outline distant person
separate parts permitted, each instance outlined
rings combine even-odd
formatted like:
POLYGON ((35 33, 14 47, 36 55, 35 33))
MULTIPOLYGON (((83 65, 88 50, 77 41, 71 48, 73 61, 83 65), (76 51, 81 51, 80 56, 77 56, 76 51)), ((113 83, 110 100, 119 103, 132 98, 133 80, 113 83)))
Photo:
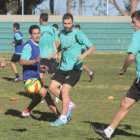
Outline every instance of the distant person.
POLYGON ((23 39, 23 35, 20 30, 20 24, 19 23, 15 23, 13 24, 14 38, 14 42, 10 42, 9 44, 15 48, 15 51, 11 59, 11 62, 10 63, 15 74, 15 79, 12 81, 16 82, 20 80, 21 80, 21 79, 17 70, 16 66, 16 62, 19 62, 21 55, 21 54, 23 47, 24 42, 23 39))
POLYGON ((41 100, 45 99, 49 107, 55 114, 57 117, 60 114, 55 105, 49 93, 44 87, 42 82, 40 78, 40 71, 39 73, 40 67, 40 63, 41 59, 39 45, 38 45, 40 37, 40 30, 39 26, 35 25, 32 25, 29 29, 30 40, 28 40, 25 44, 21 55, 20 62, 20 63, 23 67, 23 78, 24 84, 28 79, 35 78, 39 80, 41 84, 41 88, 39 92, 40 93, 35 94, 34 98, 32 100, 28 106, 25 110, 22 114, 21 113, 22 117, 29 117, 30 115, 31 110, 40 103, 41 100))
MULTIPOLYGON (((83 69, 87 72, 88 72, 90 78, 89 82, 91 82, 92 81, 94 76, 94 72, 92 72, 84 63, 83 65, 83 69)), ((83 54, 87 49, 83 44, 82 47, 83 48, 81 53, 83 54)), ((80 30, 80 25, 78 24, 74 26, 77 30, 80 30)))
POLYGON ((101 138, 105 140, 109 140, 117 127, 120 123, 120 122, 124 120, 124 119, 127 115, 130 109, 136 102, 140 100, 140 10, 138 10, 133 13, 131 17, 132 19, 132 26, 134 30, 135 31, 133 35, 132 40, 129 47, 127 51, 128 55, 126 58, 123 66, 118 73, 119 78, 120 77, 124 75, 127 69, 131 64, 133 61, 134 59, 136 63, 136 71, 137 77, 134 81, 132 85, 128 91, 126 95, 122 101, 119 109, 113 119, 111 123, 107 128, 103 130, 104 129, 97 128, 93 125, 91 125, 91 126, 95 133, 97 133, 101 138))
MULTIPOLYGON (((57 33, 56 28, 50 25, 48 25, 48 14, 46 13, 42 13, 40 16, 40 27, 41 35, 39 43, 40 50, 40 54, 42 58, 40 64, 41 65, 46 65, 48 68, 47 72, 48 74, 52 74, 53 75, 57 69, 58 64, 57 63, 56 59, 57 49, 55 51, 54 46, 54 42, 56 46, 56 48, 57 48, 59 44, 58 40, 58 36, 57 33)), ((40 76, 43 81, 44 76, 46 72, 47 71, 40 70, 40 76)))

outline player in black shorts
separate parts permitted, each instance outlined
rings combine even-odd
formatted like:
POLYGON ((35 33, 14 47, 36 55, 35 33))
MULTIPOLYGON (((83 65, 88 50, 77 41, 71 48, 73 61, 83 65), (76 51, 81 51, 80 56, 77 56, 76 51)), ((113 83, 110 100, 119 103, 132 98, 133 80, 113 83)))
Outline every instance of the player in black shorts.
POLYGON ((48 70, 46 71, 40 70, 40 76, 42 80, 43 80, 45 73, 48 73, 53 75, 54 74, 56 70, 58 65, 56 61, 56 56, 57 50, 54 49, 54 42, 56 45, 58 49, 58 37, 57 33, 56 28, 55 28, 47 23, 48 21, 48 14, 46 13, 42 13, 40 16, 40 25, 41 35, 39 43, 40 51, 40 55, 42 58, 40 64, 41 65, 43 66, 44 65, 48 67, 48 70))
POLYGON ((103 130, 104 129, 99 129, 92 125, 93 126, 91 126, 95 133, 97 133, 101 138, 105 140, 109 140, 114 132, 114 131, 120 123, 120 122, 124 120, 124 119, 127 115, 129 111, 129 110, 133 104, 140 100, 140 65, 139 67, 140 61, 140 25, 140 10, 134 12, 131 17, 132 19, 132 26, 135 32, 134 32, 132 40, 130 45, 127 51, 128 55, 126 58, 126 59, 122 68, 118 73, 118 74, 120 77, 125 74, 125 73, 127 69, 133 61, 134 59, 136 63, 136 71, 137 77, 136 79, 127 93, 125 97, 122 101, 119 109, 116 114, 111 123, 107 128, 103 130))
MULTIPOLYGON (((87 72, 88 72, 90 80, 88 81, 91 82, 92 81, 94 76, 94 72, 89 69, 84 63, 83 65, 83 69, 87 72)), ((78 24, 77 23, 74 27, 78 30, 80 30, 80 25, 78 24)), ((81 54, 83 54, 86 50, 87 49, 83 46, 80 46, 83 48, 81 54)))
POLYGON ((20 80, 21 80, 21 79, 18 73, 16 66, 16 62, 19 62, 21 54, 23 47, 24 42, 23 41, 23 36, 20 30, 18 29, 20 29, 20 25, 18 23, 14 23, 13 25, 14 37, 14 42, 10 42, 9 44, 15 48, 15 51, 11 59, 11 63, 10 61, 13 70, 15 74, 15 79, 12 81, 16 82, 20 80))

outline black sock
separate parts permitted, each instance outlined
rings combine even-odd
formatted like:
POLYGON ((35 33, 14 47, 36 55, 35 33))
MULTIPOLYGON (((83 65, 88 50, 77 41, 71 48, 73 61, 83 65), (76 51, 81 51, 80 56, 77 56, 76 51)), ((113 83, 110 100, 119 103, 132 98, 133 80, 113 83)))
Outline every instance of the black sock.
POLYGON ((19 77, 19 74, 17 73, 14 74, 16 75, 14 76, 19 77))
POLYGON ((32 100, 27 108, 30 112, 35 106, 39 104, 41 100, 41 96, 39 94, 35 94, 34 98, 32 100))

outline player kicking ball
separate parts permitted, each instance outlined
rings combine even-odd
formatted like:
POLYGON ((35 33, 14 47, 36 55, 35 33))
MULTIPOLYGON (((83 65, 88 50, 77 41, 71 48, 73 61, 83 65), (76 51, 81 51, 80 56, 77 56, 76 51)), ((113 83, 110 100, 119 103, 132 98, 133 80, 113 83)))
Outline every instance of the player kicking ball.
POLYGON ((59 116, 60 114, 58 110, 53 102, 53 101, 49 93, 43 86, 43 84, 40 78, 40 63, 41 59, 40 54, 40 50, 38 45, 40 37, 40 30, 39 26, 35 25, 32 25, 29 29, 30 40, 27 41, 24 46, 21 56, 20 61, 20 65, 24 66, 23 67, 23 79, 25 84, 28 79, 30 79, 35 78, 40 81, 41 85, 41 89, 40 89, 39 93, 35 94, 35 95, 31 102, 27 108, 24 112, 21 113, 22 117, 28 117, 30 116, 30 112, 35 106, 39 104, 41 100, 45 99, 50 109, 54 112, 56 116, 59 116))
POLYGON ((82 62, 84 58, 92 53, 95 49, 91 42, 88 39, 82 32, 77 30, 74 28, 73 27, 74 23, 73 21, 73 17, 70 13, 66 13, 63 17, 62 22, 63 20, 63 25, 64 29, 59 32, 59 36, 61 44, 61 54, 60 67, 55 73, 49 85, 49 90, 58 98, 62 100, 62 112, 60 117, 55 121, 50 124, 52 126, 59 126, 64 125, 68 123, 67 119, 67 115, 71 109, 70 103, 70 99, 69 94, 71 90, 72 87, 79 81, 82 71, 83 62, 82 62), (75 37, 76 35, 81 44, 86 46, 88 49, 87 51, 82 54, 81 53, 82 48, 80 44, 75 40, 75 37), (60 89, 60 87, 62 84, 62 89, 60 89))

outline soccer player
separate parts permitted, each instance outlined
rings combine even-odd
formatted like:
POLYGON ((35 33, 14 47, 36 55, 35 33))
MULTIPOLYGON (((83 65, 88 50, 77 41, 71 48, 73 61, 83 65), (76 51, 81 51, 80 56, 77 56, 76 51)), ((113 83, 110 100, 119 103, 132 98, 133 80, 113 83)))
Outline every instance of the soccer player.
MULTIPOLYGON (((76 105, 71 101, 70 102, 71 110, 73 110, 74 109, 76 105)), ((57 24, 53 24, 53 28, 54 27, 57 29, 57 33, 59 33, 59 28, 57 24)), ((55 102, 58 102, 59 100, 60 99, 56 97, 55 100, 55 102)), ((61 53, 60 52, 58 53, 60 60, 61 58, 61 53)), ((57 49, 55 43, 54 44, 55 49, 57 49)), ((59 44, 60 46, 60 40, 58 38, 59 44)), ((62 85, 59 87, 62 88, 62 85)), ((56 53, 56 55, 57 55, 57 54, 56 53)))
MULTIPOLYGON (((59 44, 58 40, 58 36, 57 33, 56 28, 50 25, 48 25, 48 14, 46 13, 42 13, 40 16, 40 25, 41 35, 39 43, 40 50, 40 54, 42 58, 40 64, 41 65, 46 65, 48 68, 48 73, 53 75, 54 74, 56 70, 58 65, 56 61, 56 57, 57 49, 55 51, 54 46, 54 42, 56 46, 56 48, 57 48, 59 44)), ((46 71, 40 70, 40 76, 43 81, 44 76, 46 71)))
POLYGON ((68 123, 67 118, 67 113, 68 115, 71 111, 71 107, 69 105, 70 100, 69 93, 72 87, 77 83, 80 78, 82 71, 82 64, 83 66, 82 60, 87 56, 92 53, 95 49, 91 42, 88 39, 81 31, 76 30, 73 26, 74 25, 73 18, 72 14, 68 13, 66 13, 63 17, 63 19, 62 20, 64 29, 59 32, 59 36, 61 44, 61 55, 60 68, 55 72, 54 76, 53 76, 49 86, 49 90, 57 97, 62 100, 62 112, 60 117, 56 121, 51 123, 50 125, 53 126, 57 126, 64 125, 68 123), (82 45, 84 45, 89 48, 85 53, 81 54, 82 47, 81 46, 75 39, 76 36, 82 45), (62 89, 58 88, 61 86, 59 85, 62 85, 62 89))
MULTIPOLYGON (((39 46, 38 45, 40 37, 40 30, 39 26, 35 25, 32 25, 29 29, 30 40, 27 41, 24 45, 24 47, 21 55, 20 62, 20 63, 23 67, 23 76, 24 84, 28 79, 32 78, 36 78, 40 81, 42 86, 38 94, 35 94, 35 95, 31 102, 27 108, 23 113, 22 111, 22 117, 26 117, 30 116, 30 112, 41 100, 46 99, 46 101, 49 107, 55 114, 57 117, 60 114, 56 107, 55 106, 52 99, 50 95, 47 91, 43 86, 43 84, 40 78, 40 71, 39 73, 40 67, 40 63, 41 59, 39 46)), ((44 67, 46 66, 41 66, 44 67)))
POLYGON ((16 82, 20 80, 21 80, 21 79, 18 73, 16 66, 16 62, 19 62, 21 55, 21 54, 23 47, 24 41, 23 40, 23 36, 20 30, 19 31, 20 27, 20 24, 16 23, 13 24, 14 38, 14 42, 10 42, 9 44, 14 47, 15 47, 15 51, 11 59, 11 62, 10 63, 15 74, 15 79, 12 81, 16 82))
MULTIPOLYGON (((87 72, 88 72, 90 78, 89 82, 91 82, 92 81, 94 76, 94 72, 92 72, 84 63, 83 65, 83 69, 87 72)), ((74 26, 77 30, 80 30, 80 25, 78 24, 74 26)), ((84 53, 87 48, 83 45, 82 44, 83 50, 82 48, 82 53, 84 53)))
POLYGON ((103 130, 95 127, 92 124, 92 128, 96 134, 97 133, 101 138, 102 136, 102 139, 106 140, 110 139, 114 131, 120 123, 125 118, 129 111, 129 110, 133 104, 140 100, 140 10, 134 12, 131 17, 132 19, 132 28, 133 28, 135 32, 134 32, 132 40, 130 45, 127 51, 128 55, 126 58, 126 59, 123 66, 119 72, 118 73, 119 76, 123 76, 125 73, 127 69, 133 61, 135 58, 136 66, 136 71, 137 77, 134 81, 134 82, 128 91, 126 95, 122 101, 120 107, 111 123, 107 128, 103 130))

